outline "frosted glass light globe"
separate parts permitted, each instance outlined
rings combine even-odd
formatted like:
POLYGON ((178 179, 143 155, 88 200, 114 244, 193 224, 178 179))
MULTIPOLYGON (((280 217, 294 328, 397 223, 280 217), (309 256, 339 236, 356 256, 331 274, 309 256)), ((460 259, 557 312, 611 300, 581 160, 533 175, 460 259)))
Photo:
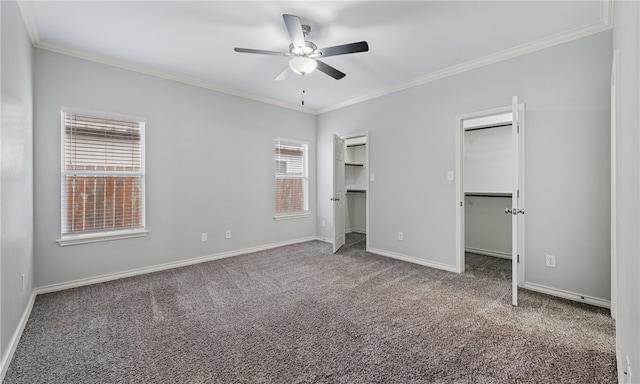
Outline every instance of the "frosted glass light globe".
POLYGON ((314 71, 317 67, 317 62, 313 59, 306 57, 295 57, 290 60, 289 65, 292 70, 296 73, 301 75, 305 75, 310 73, 314 71))

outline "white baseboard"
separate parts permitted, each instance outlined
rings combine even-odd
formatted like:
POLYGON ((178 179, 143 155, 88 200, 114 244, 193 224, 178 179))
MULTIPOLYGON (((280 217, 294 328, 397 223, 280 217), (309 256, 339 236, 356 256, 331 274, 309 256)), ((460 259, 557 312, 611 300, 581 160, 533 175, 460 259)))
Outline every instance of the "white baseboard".
POLYGON ((49 293, 99 283, 150 273, 191 265, 245 254, 271 249, 283 246, 295 244, 315 240, 323 240, 315 236, 309 237, 265 245, 253 247, 215 254, 167 263, 120 272, 108 274, 61 283, 52 284, 35 288, 34 290, 36 294, 49 293))
POLYGON ((511 253, 508 253, 497 251, 488 250, 470 247, 465 247, 465 252, 467 252, 490 256, 507 259, 511 260, 513 258, 512 257, 511 253))
POLYGON ((456 266, 421 259, 411 256, 399 254, 374 248, 369 248, 368 252, 412 263, 433 268, 447 271, 457 273, 456 266))
POLYGON ((345 231, 345 234, 352 233, 357 233, 366 235, 366 231, 364 230, 357 229, 353 228, 355 229, 349 229, 345 231))
POLYGON ((24 330, 31 313, 35 300, 37 293, 33 290, 30 298, 25 309, 18 325, 8 345, 8 349, 7 353, 3 357, 1 362, 0 371, 0 383, 2 383, 4 379, 10 363, 12 359, 24 330))
POLYGON ((609 309, 611 305, 610 301, 602 299, 579 294, 572 292, 554 288, 533 283, 525 282, 522 287, 522 288, 546 294, 571 300, 609 309))
POLYGON ((321 237, 317 237, 316 240, 322 241, 327 243, 329 244, 333 244, 333 240, 329 238, 321 237))

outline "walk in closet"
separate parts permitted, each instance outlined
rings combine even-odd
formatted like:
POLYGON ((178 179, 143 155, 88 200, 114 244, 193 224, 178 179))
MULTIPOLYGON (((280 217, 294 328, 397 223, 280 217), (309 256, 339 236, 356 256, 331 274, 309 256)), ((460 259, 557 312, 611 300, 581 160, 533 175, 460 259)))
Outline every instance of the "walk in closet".
POLYGON ((486 255, 507 258, 511 258, 512 250, 512 240, 511 215, 505 214, 505 208, 511 207, 512 189, 511 175, 512 154, 511 113, 468 120, 464 122, 464 173, 463 177, 465 197, 465 251, 486 255))
POLYGON ((345 138, 345 182, 346 196, 345 219, 345 232, 348 233, 354 232, 366 234, 366 210, 367 188, 367 153, 366 149, 367 141, 366 135, 361 137, 345 138))

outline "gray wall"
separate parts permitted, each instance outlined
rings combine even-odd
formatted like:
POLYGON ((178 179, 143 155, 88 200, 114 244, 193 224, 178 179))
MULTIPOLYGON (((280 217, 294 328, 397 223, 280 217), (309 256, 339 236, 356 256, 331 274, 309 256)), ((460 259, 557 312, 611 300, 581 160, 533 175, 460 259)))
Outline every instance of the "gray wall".
POLYGON ((632 370, 634 376, 630 382, 640 382, 640 328, 639 324, 640 314, 640 243, 640 125, 640 78, 638 69, 640 68, 640 2, 615 2, 613 44, 618 51, 616 129, 617 159, 617 287, 618 300, 616 329, 617 335, 617 346, 626 371, 626 356, 630 359, 632 370))
POLYGON ((375 181, 369 185, 369 242, 371 249, 451 266, 455 266, 455 183, 447 180, 447 172, 455 169, 455 119, 457 115, 510 105, 513 94, 526 104, 526 281, 606 300, 610 298, 609 156, 611 33, 605 32, 470 71, 321 115, 318 120, 318 220, 327 219, 327 227, 318 227, 320 236, 330 238, 332 233, 331 191, 332 169, 331 162, 332 134, 345 135, 354 132, 369 131, 369 172, 375 173, 375 181), (545 254, 557 255, 557 269, 545 268, 545 254), (404 232, 404 241, 397 241, 398 231, 404 232))
POLYGON ((35 177, 35 257, 36 287, 110 274, 203 256, 296 240, 316 236, 315 203, 315 138, 316 117, 311 115, 67 56, 36 49, 35 60, 35 119, 34 123, 35 177), (62 247, 55 242, 60 236, 60 110, 61 106, 146 117, 146 204, 148 237, 62 247), (274 221, 274 140, 275 135, 309 142, 310 200, 311 217, 281 221, 274 221), (232 239, 224 239, 225 229, 232 230, 232 239), (200 242, 202 232, 208 233, 208 242, 200 242))
POLYGON ((464 131, 464 152, 463 156, 464 192, 487 193, 511 193, 513 188, 512 175, 513 156, 512 145, 512 127, 510 125, 501 127, 468 131, 464 131))
POLYGON ((511 215, 505 215, 504 210, 512 205, 512 201, 511 197, 500 197, 466 196, 465 201, 465 246, 467 250, 479 252, 486 251, 486 254, 491 254, 502 257, 511 258, 512 250, 512 238, 511 215))
POLYGON ((346 193, 345 222, 345 232, 347 233, 351 232, 366 233, 366 193, 346 193))
POLYGON ((2 111, 0 141, 1 145, 0 174, 0 261, 1 283, 0 290, 1 302, 0 311, 1 315, 0 322, 1 328, 0 345, 3 364, 7 356, 9 345, 29 301, 32 292, 33 254, 33 177, 32 126, 33 78, 32 74, 33 50, 18 7, 14 1, 1 1, 0 5, 1 9, 1 70, 1 89, 2 111), (25 275, 24 290, 21 274, 25 275))

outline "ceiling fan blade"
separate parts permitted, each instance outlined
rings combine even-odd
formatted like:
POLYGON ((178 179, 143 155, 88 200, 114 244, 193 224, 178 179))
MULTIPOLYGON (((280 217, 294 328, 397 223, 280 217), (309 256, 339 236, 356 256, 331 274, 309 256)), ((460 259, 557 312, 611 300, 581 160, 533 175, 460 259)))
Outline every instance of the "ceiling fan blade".
POLYGON ((284 56, 288 56, 290 54, 281 52, 274 51, 260 50, 244 48, 234 48, 235 53, 236 52, 245 53, 262 54, 267 55, 284 56))
POLYGON ((294 47, 299 47, 304 48, 306 45, 302 29, 302 25, 299 17, 295 16, 296 15, 283 14, 283 18, 291 38, 294 47))
POLYGON ((360 42, 354 43, 324 48, 316 50, 321 53, 321 57, 326 57, 354 53, 361 52, 365 52, 369 50, 368 44, 365 40, 360 42))
POLYGON ((273 80, 280 81, 287 79, 288 77, 292 72, 291 68, 287 65, 287 67, 273 80))
POLYGON ((317 64, 317 69, 322 72, 332 77, 337 80, 339 80, 346 76, 346 74, 338 70, 333 67, 326 64, 318 60, 316 60, 317 64))

